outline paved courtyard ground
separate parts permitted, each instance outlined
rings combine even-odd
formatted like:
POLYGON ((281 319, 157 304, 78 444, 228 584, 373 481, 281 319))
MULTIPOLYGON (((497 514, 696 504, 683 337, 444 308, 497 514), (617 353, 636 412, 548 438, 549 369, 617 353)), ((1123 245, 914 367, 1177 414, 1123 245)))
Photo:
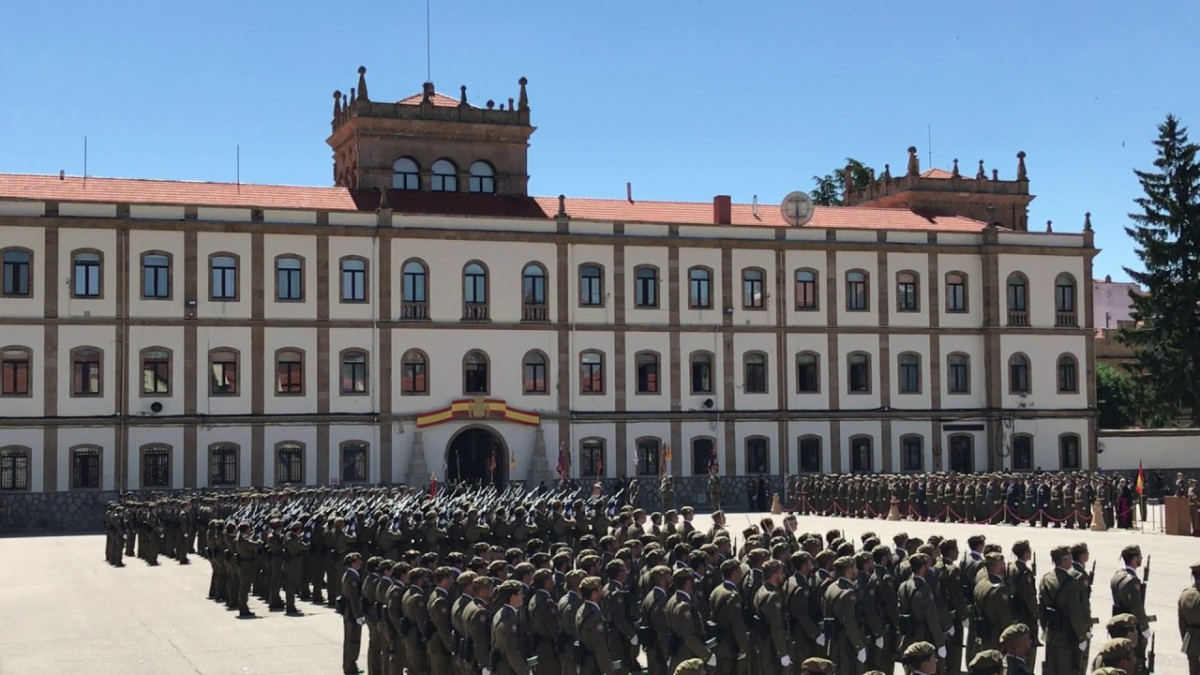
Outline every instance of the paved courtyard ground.
MULTIPOLYGON (((112 569, 103 560, 104 537, 100 535, 0 538, 0 670, 0 674, 85 673, 92 675, 271 673, 336 673, 340 671, 341 618, 328 609, 300 602, 306 615, 294 618, 270 612, 252 597, 251 603, 259 618, 242 620, 206 598, 210 567, 198 557, 190 567, 168 562, 152 568, 137 560, 128 560, 126 568, 112 569)), ((1190 581, 1188 565, 1200 560, 1200 539, 1120 531, 1098 532, 1002 526, 978 526, 802 517, 801 530, 822 532, 837 527, 855 537, 869 528, 887 540, 899 530, 923 538, 934 533, 957 538, 964 546, 966 537, 981 530, 1007 550, 1016 539, 1028 539, 1038 553, 1039 573, 1050 569, 1049 550, 1054 545, 1086 540, 1098 565, 1093 610, 1100 620, 1099 635, 1110 614, 1108 580, 1120 566, 1119 549, 1130 543, 1139 543, 1152 560, 1147 612, 1158 617, 1157 672, 1168 675, 1187 673, 1175 617, 1175 604, 1180 592, 1190 581)), ((746 516, 730 515, 729 525, 737 531, 746 526, 746 516)), ((706 528, 708 518, 697 517, 706 528)))

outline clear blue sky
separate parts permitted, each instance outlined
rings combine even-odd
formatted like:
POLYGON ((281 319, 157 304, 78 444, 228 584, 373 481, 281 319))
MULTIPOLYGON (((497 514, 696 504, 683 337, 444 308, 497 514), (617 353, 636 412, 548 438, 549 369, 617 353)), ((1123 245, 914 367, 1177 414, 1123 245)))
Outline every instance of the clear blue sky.
MULTIPOLYGON (((674 0, 604 2, 433 0, 432 74, 438 90, 454 96, 465 83, 473 105, 517 96, 517 78, 527 76, 536 132, 530 153, 531 190, 538 195, 621 197, 629 180, 638 199, 706 200, 717 194, 775 203, 790 190, 812 188, 812 177, 842 165, 848 156, 902 170, 907 146, 916 145, 926 168, 931 125, 933 165, 948 168, 955 157, 971 176, 981 158, 1011 179, 1018 149, 1026 151, 1034 200, 1030 221, 1035 230, 1051 218, 1057 230, 1078 230, 1090 209, 1101 249, 1095 274, 1124 278, 1121 266, 1136 263, 1122 227, 1139 189, 1131 169, 1151 165, 1156 124, 1171 110, 1200 135, 1200 88, 1196 88, 1200 3, 1190 2, 845 2, 674 0)), ((81 174, 83 136, 88 135, 90 175, 200 180, 234 180, 236 145, 240 144, 243 182, 330 185, 329 127, 333 90, 353 87, 358 65, 367 65, 370 97, 392 101, 419 91, 426 74, 425 1, 291 2, 212 0, 204 2, 0 2, 0 172, 81 174)))

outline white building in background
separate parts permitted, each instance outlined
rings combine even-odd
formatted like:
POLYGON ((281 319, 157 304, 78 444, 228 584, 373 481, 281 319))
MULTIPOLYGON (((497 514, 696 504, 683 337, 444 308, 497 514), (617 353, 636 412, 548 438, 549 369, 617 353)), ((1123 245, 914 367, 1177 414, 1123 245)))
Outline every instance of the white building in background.
POLYGON ((523 79, 518 102, 477 108, 426 90, 394 104, 369 100, 362 72, 354 98, 336 96, 332 136, 336 188, 0 174, 0 490, 59 491, 410 481, 449 477, 537 478, 554 469, 560 445, 570 452, 572 476, 656 476, 668 455, 673 475, 700 475, 716 462, 722 474, 1095 468, 1091 233, 1027 232, 1028 185, 1022 156, 1015 181, 919 168, 913 151, 904 177, 887 175, 848 196, 851 206, 819 208, 805 226, 789 227, 775 205, 633 201, 527 197, 526 152, 533 129, 523 79))

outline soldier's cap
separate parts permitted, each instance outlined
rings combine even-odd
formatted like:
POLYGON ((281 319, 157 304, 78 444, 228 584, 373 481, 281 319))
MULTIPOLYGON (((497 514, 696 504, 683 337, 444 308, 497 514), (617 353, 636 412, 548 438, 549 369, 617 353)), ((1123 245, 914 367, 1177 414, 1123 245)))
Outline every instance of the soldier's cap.
POLYGON ((379 568, 390 568, 396 564, 394 560, 384 558, 380 560, 378 564, 379 568))
POLYGON ((699 658, 691 658, 680 662, 673 672, 673 675, 703 675, 705 672, 705 662, 699 658))
POLYGON ((673 582, 677 584, 683 584, 690 580, 694 580, 693 571, 689 568, 678 568, 672 574, 673 582))
POLYGON ((1005 660, 1002 654, 996 650, 985 650, 978 653, 970 662, 968 666, 968 675, 997 675, 1003 671, 1005 664, 1005 660))
POLYGON ((470 585, 474 582, 476 575, 473 571, 465 570, 459 574, 455 581, 456 585, 464 588, 470 585))
POLYGON ((834 673, 834 663, 826 658, 812 657, 803 661, 801 665, 801 672, 805 675, 825 675, 834 673))
MULTIPOLYGON (((436 552, 427 552, 420 555, 419 559, 421 564, 426 566, 436 564, 440 558, 436 552)), ((406 553, 406 557, 408 557, 409 553, 406 553)))
POLYGON ((1103 643, 1100 647, 1098 653, 1102 660, 1109 663, 1117 662, 1124 659, 1131 659, 1134 651, 1134 645, 1132 641, 1124 638, 1113 638, 1103 643))
POLYGON ((984 558, 987 563, 1003 562, 1004 558, 1003 554, 998 552, 990 552, 985 555, 984 558))
POLYGON ((1121 613, 1111 617, 1106 624, 1106 628, 1110 634, 1114 632, 1120 632, 1127 633, 1137 628, 1137 619, 1133 614, 1125 613, 1121 613))
POLYGON ((356 561, 361 560, 361 555, 357 552, 350 552, 345 555, 343 559, 343 564, 346 566, 352 565, 351 564, 356 561))
POLYGON ((1070 546, 1070 555, 1077 556, 1089 552, 1088 546, 1086 542, 1080 542, 1070 546))
POLYGON ((936 654, 936 649, 933 644, 923 641, 919 641, 912 644, 905 649, 902 656, 902 663, 912 667, 924 662, 936 654))
MULTIPOLYGON (((712 518, 716 519, 718 516, 724 519, 725 515, 723 510, 713 511, 712 518)), ((685 515, 689 514, 693 511, 690 510, 691 507, 685 507, 685 512, 684 510, 685 515)))
POLYGON ((635 517, 639 516, 643 516, 646 514, 645 513, 644 509, 638 508, 633 511, 633 516, 635 517))
POLYGON ((250 529, 251 527, 249 523, 247 522, 241 522, 237 527, 239 531, 241 530, 250 529))
POLYGON ((377 568, 382 560, 381 556, 372 556, 366 560, 366 566, 370 568, 377 568))
POLYGON ((292 530, 301 529, 305 526, 300 520, 296 520, 291 523, 289 527, 292 530))
POLYGON ((677 516, 677 512, 675 509, 671 509, 666 511, 665 515, 668 519, 674 516, 677 516))
POLYGON ((1122 548, 1121 554, 1123 557, 1128 556, 1141 556, 1141 551, 1140 546, 1136 545, 1130 545, 1122 548))
POLYGON ((1190 567, 1190 569, 1194 572, 1200 572, 1200 561, 1199 561, 1195 563, 1193 563, 1190 567))
POLYGON ((856 565, 854 557, 850 556, 841 556, 834 561, 834 567, 842 569, 847 569, 856 565))
MULTIPOLYGON (((690 506, 685 506, 680 509, 680 513, 686 515, 690 515, 694 513, 694 508, 690 506)), ((723 513, 719 511, 714 512, 713 516, 719 514, 723 515, 723 513)))
POLYGON ((1127 675, 1126 671, 1122 669, 1114 667, 1102 667, 1092 671, 1090 675, 1127 675))
POLYGON ((524 591, 524 585, 520 582, 511 578, 499 584, 496 588, 497 591, 502 594, 509 593, 516 593, 524 591))
POLYGON ((602 581, 600 577, 592 576, 587 577, 581 582, 580 587, 581 592, 585 593, 600 589, 602 586, 602 581))
POLYGON ((565 582, 569 585, 573 584, 577 584, 587 577, 587 575, 585 571, 581 569, 572 569, 565 574, 564 577, 565 582))
POLYGON ((495 586, 495 582, 492 577, 484 575, 476 575, 472 581, 471 585, 473 589, 493 588, 495 586))
POLYGON ((1069 547, 1065 546, 1059 546, 1052 548, 1050 553, 1052 560, 1056 563, 1065 557, 1068 557, 1072 555, 1069 547))
POLYGON ((1031 635, 1031 631, 1030 627, 1023 623, 1015 623, 1006 628, 1002 633, 1000 639, 1002 645, 1008 645, 1018 640, 1022 637, 1031 635))

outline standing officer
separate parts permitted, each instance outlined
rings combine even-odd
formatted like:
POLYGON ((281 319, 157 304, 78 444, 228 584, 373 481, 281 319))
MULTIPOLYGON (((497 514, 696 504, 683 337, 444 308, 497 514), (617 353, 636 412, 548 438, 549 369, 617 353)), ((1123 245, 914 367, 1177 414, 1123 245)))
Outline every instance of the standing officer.
POLYGON ((1136 617, 1139 631, 1143 639, 1138 641, 1136 652, 1138 664, 1145 664, 1146 649, 1151 633, 1144 606, 1145 600, 1143 581, 1138 577, 1137 569, 1143 564, 1140 546, 1131 545, 1124 548, 1121 553, 1124 567, 1115 573, 1110 583, 1113 615, 1128 613, 1136 617))
POLYGON ((780 560, 770 559, 763 566, 764 583, 756 592, 754 600, 754 612, 759 625, 759 634, 764 643, 759 655, 763 673, 775 672, 777 667, 788 668, 792 662, 788 648, 789 638, 787 627, 787 622, 781 589, 783 585, 783 569, 780 560))
POLYGON ((471 590, 474 600, 463 608, 461 621, 467 641, 467 646, 464 650, 464 659, 469 673, 477 675, 486 669, 490 671, 491 659, 491 637, 490 632, 492 621, 489 605, 494 591, 494 582, 491 577, 479 575, 473 579, 471 590))
MULTIPOLYGON (((518 580, 508 580, 500 584, 497 590, 497 598, 499 609, 492 620, 491 636, 493 653, 491 663, 495 664, 494 674, 499 675, 529 675, 530 668, 521 649, 521 637, 522 629, 519 611, 523 604, 523 586, 518 580)), ((490 665, 483 665, 487 670, 490 665)))
POLYGON ((239 617, 247 617, 255 615, 248 609, 248 600, 252 583, 257 571, 256 553, 263 542, 254 537, 249 523, 244 522, 239 525, 236 541, 236 559, 238 566, 238 579, 237 604, 239 611, 239 617))
POLYGON ((929 557, 922 553, 916 553, 907 558, 912 576, 900 585, 898 592, 899 616, 899 628, 902 634, 901 649, 906 651, 911 645, 922 642, 930 643, 945 656, 945 631, 941 625, 932 588, 927 579, 929 572, 929 557))
POLYGON ((427 640, 427 651, 429 658, 431 675, 449 675, 451 668, 453 637, 451 621, 452 601, 450 595, 450 589, 454 582, 455 571, 451 567, 443 566, 434 570, 434 585, 427 604, 427 608, 433 630, 427 640))
POLYGON ((431 622, 426 595, 426 591, 431 573, 425 568, 417 567, 410 570, 408 574, 408 586, 401 599, 402 612, 404 620, 399 628, 402 633, 403 652, 410 675, 429 675, 431 670, 429 654, 426 644, 433 641, 436 630, 431 622))
POLYGON ((673 571, 674 594, 667 601, 666 612, 670 633, 668 648, 670 673, 682 662, 690 658, 700 658, 710 666, 716 666, 716 655, 711 652, 705 643, 705 636, 703 619, 693 605, 692 595, 694 584, 694 577, 691 568, 684 568, 673 571))
POLYGON ((341 582, 341 595, 344 606, 342 610, 344 631, 343 644, 343 673, 349 675, 361 672, 358 668, 357 663, 361 648, 362 627, 365 622, 362 604, 361 587, 361 579, 362 557, 356 551, 346 555, 344 560, 345 568, 341 582))
POLYGON ((857 575, 857 568, 854 558, 845 556, 834 560, 834 573, 836 580, 827 587, 822 602, 822 613, 830 627, 824 632, 829 636, 828 643, 829 658, 836 663, 838 675, 855 675, 867 658, 866 641, 858 616, 857 605, 857 590, 854 583, 857 575))
MULTIPOLYGON (((1012 550, 1015 560, 1008 565, 1007 576, 1012 603, 1012 620, 1028 627, 1036 625, 1037 615, 1037 595, 1036 580, 1030 565, 1032 555, 1029 541, 1021 540, 1013 545, 1012 550)), ((1031 638, 1030 647, 1026 660, 1031 663, 1036 662, 1036 646, 1031 638)))
POLYGON ((936 566, 936 571, 950 618, 949 626, 945 627, 947 653, 945 660, 947 675, 957 675, 961 670, 966 621, 969 617, 965 593, 960 570, 955 562, 958 554, 957 540, 947 539, 939 543, 939 550, 941 557, 936 566))
POLYGON ((748 633, 738 585, 742 575, 740 565, 736 560, 728 559, 721 563, 720 570, 723 580, 710 594, 710 604, 713 622, 716 627, 716 654, 717 658, 716 675, 733 675, 737 672, 744 671, 749 664, 744 663, 748 654, 748 633))
POLYGON ((303 563, 310 550, 310 545, 303 537, 303 524, 298 520, 292 523, 289 531, 285 538, 283 555, 286 610, 289 615, 295 615, 299 614, 295 604, 296 596, 304 590, 303 563))
POLYGON ((635 663, 639 641, 630 619, 629 602, 629 593, 625 586, 627 578, 627 570, 624 563, 619 559, 614 559, 604 567, 608 582, 604 589, 601 602, 604 618, 611 628, 608 634, 610 656, 615 660, 620 660, 627 670, 635 663))
MULTIPOLYGON (((602 579, 593 576, 585 578, 580 585, 580 594, 583 601, 575 618, 576 633, 579 637, 581 650, 580 665, 581 675, 611 675, 618 672, 608 649, 608 636, 602 609, 599 604, 602 594, 602 579)), ((622 663, 622 668, 628 668, 629 664, 622 663)))
POLYGON ((1041 578, 1039 589, 1039 614, 1045 635, 1046 652, 1045 656, 1044 675, 1069 675, 1081 671, 1081 663, 1086 660, 1087 642, 1090 638, 1089 621, 1081 610, 1081 595, 1079 583, 1070 572, 1072 561, 1070 549, 1064 546, 1053 548, 1050 555, 1055 568, 1041 578))
POLYGON ((988 575, 975 586, 975 640, 978 651, 999 649, 1001 633, 1012 623, 1011 605, 1008 590, 1004 582, 1005 563, 1002 554, 994 552, 985 555, 985 568, 988 575))
POLYGON ((530 596, 527 602, 527 610, 530 622, 529 627, 533 634, 533 653, 538 659, 534 675, 561 675, 561 668, 556 647, 556 641, 561 630, 557 606, 551 594, 555 575, 551 569, 539 569, 534 573, 530 596))
POLYGON ((1178 601, 1178 622, 1182 640, 1182 652, 1187 656, 1189 675, 1200 675, 1200 561, 1190 567, 1192 578, 1192 584, 1183 590, 1178 601))

